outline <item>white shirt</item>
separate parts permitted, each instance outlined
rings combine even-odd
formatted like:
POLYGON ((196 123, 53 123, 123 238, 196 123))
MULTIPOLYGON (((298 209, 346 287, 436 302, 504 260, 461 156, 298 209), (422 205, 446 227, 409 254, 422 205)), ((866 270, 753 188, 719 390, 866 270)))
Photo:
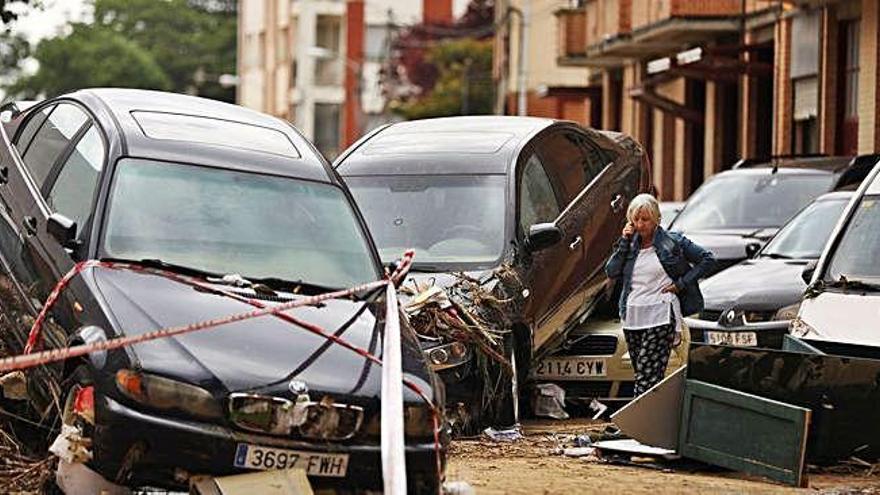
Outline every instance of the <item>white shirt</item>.
POLYGON ((653 246, 640 250, 634 265, 623 328, 630 330, 638 330, 656 327, 668 324, 673 320, 676 324, 676 330, 680 332, 681 318, 680 303, 676 295, 670 292, 663 293, 661 289, 673 283, 663 268, 653 246))

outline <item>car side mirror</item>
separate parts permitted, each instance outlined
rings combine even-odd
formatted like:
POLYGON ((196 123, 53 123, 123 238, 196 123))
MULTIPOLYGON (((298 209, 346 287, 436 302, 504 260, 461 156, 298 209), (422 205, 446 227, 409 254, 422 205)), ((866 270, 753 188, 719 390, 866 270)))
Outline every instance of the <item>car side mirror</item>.
POLYGON ((745 248, 746 256, 750 259, 755 257, 761 249, 762 245, 758 243, 748 243, 745 248))
POLYGON ((556 244, 562 240, 563 235, 561 229, 553 223, 542 223, 529 226, 528 236, 526 240, 526 247, 529 251, 534 252, 540 251, 556 244))
POLYGON ((811 281, 817 267, 818 261, 814 260, 808 263, 804 268, 801 274, 803 280, 805 284, 809 285, 811 281))
POLYGON ((47 221, 47 232, 65 248, 74 250, 77 246, 76 235, 77 227, 76 222, 59 213, 52 213, 47 221))

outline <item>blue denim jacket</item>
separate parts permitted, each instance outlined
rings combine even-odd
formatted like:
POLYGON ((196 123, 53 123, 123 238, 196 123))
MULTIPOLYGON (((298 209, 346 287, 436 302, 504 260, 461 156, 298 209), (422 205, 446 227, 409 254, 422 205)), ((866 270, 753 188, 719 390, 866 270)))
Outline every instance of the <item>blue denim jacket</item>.
MULTIPOLYGON (((681 234, 668 232, 659 226, 655 230, 653 244, 660 263, 678 289, 678 295, 683 315, 690 315, 703 310, 703 298, 697 282, 715 265, 714 255, 691 241, 681 234)), ((621 237, 614 252, 604 267, 608 277, 623 282, 619 303, 619 310, 621 319, 625 318, 627 298, 631 290, 632 273, 641 242, 637 233, 630 239, 621 237)))

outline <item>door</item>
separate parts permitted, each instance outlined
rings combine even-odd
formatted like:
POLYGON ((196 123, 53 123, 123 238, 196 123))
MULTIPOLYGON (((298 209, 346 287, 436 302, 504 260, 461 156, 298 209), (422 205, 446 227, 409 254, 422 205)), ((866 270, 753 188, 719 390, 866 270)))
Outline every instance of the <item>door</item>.
POLYGON ((14 288, 24 299, 28 307, 21 309, 34 311, 39 305, 39 300, 32 291, 38 280, 36 267, 25 248, 26 229, 25 224, 39 192, 32 182, 25 168, 22 158, 39 130, 54 107, 48 106, 31 112, 27 115, 15 135, 9 136, 3 128, 2 144, 0 148, 0 201, 2 205, 0 212, 0 258, 5 274, 9 276, 4 287, 14 288))
POLYGON ((49 114, 42 126, 37 130, 32 140, 22 155, 26 180, 29 186, 28 205, 21 205, 25 211, 22 221, 22 231, 24 238, 24 258, 34 272, 34 280, 31 288, 31 298, 40 306, 66 269, 73 265, 69 261, 63 266, 56 265, 41 247, 40 237, 46 233, 46 223, 49 213, 46 197, 50 188, 58 174, 59 167, 70 154, 73 143, 77 142, 90 124, 87 114, 80 108, 72 103, 59 103, 49 114))
POLYGON ((582 166, 583 153, 576 143, 571 130, 556 129, 536 142, 536 157, 543 165, 561 210, 553 221, 563 234, 562 241, 544 252, 536 253, 530 275, 534 281, 534 287, 540 291, 540 298, 536 298, 531 313, 536 324, 534 339, 535 350, 539 351, 562 336, 581 311, 584 301, 582 267, 584 252, 583 223, 585 219, 581 214, 584 192, 589 180, 589 170, 582 166))

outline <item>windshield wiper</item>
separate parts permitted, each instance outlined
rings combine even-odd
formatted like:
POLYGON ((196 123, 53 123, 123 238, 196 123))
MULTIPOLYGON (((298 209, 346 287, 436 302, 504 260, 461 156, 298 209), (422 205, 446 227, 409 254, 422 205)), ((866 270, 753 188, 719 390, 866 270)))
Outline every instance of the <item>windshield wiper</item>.
POLYGON ((128 263, 143 266, 149 268, 153 268, 196 276, 203 278, 216 277, 221 276, 219 274, 201 269, 184 265, 167 262, 160 259, 152 258, 146 258, 137 260, 133 259, 117 258, 103 258, 102 261, 124 263, 128 263))
POLYGON ((434 265, 414 262, 411 267, 411 271, 416 272, 435 273, 442 272, 445 271, 438 266, 434 265))
POLYGON ((857 279, 847 279, 844 275, 840 275, 839 279, 835 281, 826 281, 822 284, 827 288, 840 288, 846 290, 853 290, 860 291, 858 290, 871 291, 880 291, 880 284, 872 283, 857 279))

